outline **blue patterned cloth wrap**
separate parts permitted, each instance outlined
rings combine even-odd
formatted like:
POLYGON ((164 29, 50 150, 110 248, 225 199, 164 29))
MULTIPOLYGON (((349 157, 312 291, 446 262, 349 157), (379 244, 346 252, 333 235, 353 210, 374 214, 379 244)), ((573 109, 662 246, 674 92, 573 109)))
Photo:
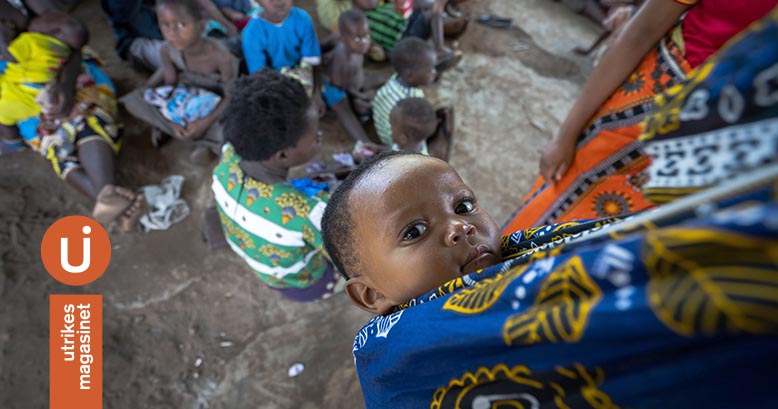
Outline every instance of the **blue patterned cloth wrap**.
POLYGON ((144 95, 144 100, 151 105, 157 107, 162 115, 168 120, 184 127, 191 123, 207 116, 217 107, 221 100, 221 96, 213 92, 200 88, 179 85, 174 87, 166 85, 145 90, 144 95))
POLYGON ((404 305, 389 315, 375 317, 358 332, 352 349, 367 408, 492 408, 496 407, 553 408, 617 408, 764 407, 778 398, 773 380, 778 360, 778 205, 771 201, 774 193, 770 188, 727 200, 738 205, 699 218, 692 213, 634 232, 618 230, 618 223, 598 222, 552 226, 504 237, 507 247, 524 247, 516 258, 451 282, 404 305), (605 228, 613 231, 600 239, 584 239, 605 228))

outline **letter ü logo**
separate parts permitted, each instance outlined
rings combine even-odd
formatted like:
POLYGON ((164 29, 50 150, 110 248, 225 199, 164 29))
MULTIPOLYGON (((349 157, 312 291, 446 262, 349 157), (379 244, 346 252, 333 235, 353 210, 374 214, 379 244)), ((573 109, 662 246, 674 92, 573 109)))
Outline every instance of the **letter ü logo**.
POLYGON ((111 250, 110 240, 107 233, 103 227, 93 219, 82 216, 68 216, 53 223, 46 232, 41 243, 41 258, 45 268, 53 278, 65 284, 75 286, 88 284, 100 277, 106 269, 110 260, 111 250))
MULTIPOLYGON (((77 274, 85 272, 90 267, 91 249, 90 247, 91 241, 89 237, 84 237, 83 242, 82 261, 80 265, 74 266, 70 264, 68 244, 69 240, 67 237, 60 237, 60 263, 62 268, 69 273, 77 274)), ((81 231, 87 236, 91 233, 91 226, 84 226, 81 231)))

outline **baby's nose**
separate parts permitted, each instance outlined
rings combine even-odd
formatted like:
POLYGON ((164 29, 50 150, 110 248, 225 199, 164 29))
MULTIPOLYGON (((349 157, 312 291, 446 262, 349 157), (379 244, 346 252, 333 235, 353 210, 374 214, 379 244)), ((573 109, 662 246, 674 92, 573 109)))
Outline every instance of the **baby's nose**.
POLYGON ((446 234, 445 241, 447 246, 454 246, 458 244, 463 240, 467 240, 467 236, 474 235, 476 231, 475 226, 466 222, 459 221, 455 221, 449 224, 449 228, 446 234))

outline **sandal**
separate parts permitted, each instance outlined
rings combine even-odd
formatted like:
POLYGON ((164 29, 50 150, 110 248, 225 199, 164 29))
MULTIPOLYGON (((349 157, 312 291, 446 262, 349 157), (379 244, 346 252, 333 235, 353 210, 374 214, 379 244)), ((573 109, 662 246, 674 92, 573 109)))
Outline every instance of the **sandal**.
POLYGON ((481 15, 477 21, 481 24, 490 27, 498 29, 510 29, 513 25, 513 18, 507 18, 494 15, 481 15))
POLYGON ((448 54, 441 58, 436 62, 435 69, 439 74, 457 65, 461 61, 463 54, 461 51, 457 50, 448 54))

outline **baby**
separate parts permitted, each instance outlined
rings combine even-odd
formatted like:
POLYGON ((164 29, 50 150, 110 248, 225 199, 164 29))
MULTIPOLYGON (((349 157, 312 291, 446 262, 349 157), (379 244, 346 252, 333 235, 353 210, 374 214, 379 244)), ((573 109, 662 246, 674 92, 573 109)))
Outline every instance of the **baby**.
POLYGON ((392 128, 393 150, 402 150, 429 155, 427 144, 427 139, 434 135, 438 125, 436 114, 431 104, 423 98, 407 98, 399 101, 391 112, 390 121, 392 128))
POLYGON ((346 178, 331 197, 322 220, 322 234, 327 251, 338 270, 347 278, 346 293, 359 308, 374 314, 385 315, 395 306, 421 295, 449 281, 502 261, 501 240, 497 223, 478 205, 475 195, 452 167, 442 160, 417 154, 389 151, 369 158, 346 178))

